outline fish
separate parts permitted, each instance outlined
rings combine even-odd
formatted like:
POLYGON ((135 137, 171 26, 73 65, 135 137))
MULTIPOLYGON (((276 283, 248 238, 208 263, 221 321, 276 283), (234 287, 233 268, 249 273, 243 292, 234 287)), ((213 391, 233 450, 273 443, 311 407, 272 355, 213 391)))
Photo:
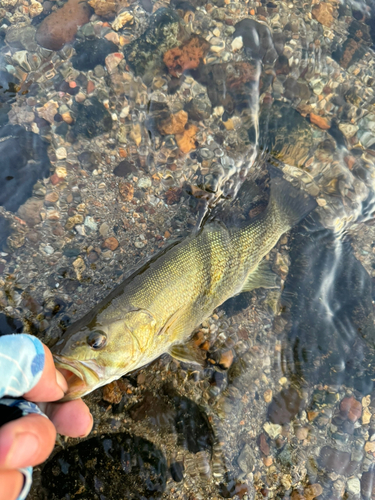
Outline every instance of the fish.
POLYGON ((55 365, 67 377, 68 391, 63 400, 77 399, 104 385, 148 364, 166 353, 181 361, 203 364, 202 351, 189 342, 193 332, 216 308, 235 295, 261 287, 270 288, 275 287, 275 277, 264 258, 276 244, 281 236, 308 215, 316 206, 316 202, 310 195, 294 187, 280 175, 271 174, 270 195, 267 208, 255 218, 242 225, 229 228, 214 217, 199 230, 161 253, 123 282, 90 312, 75 324, 70 327, 52 349, 55 365))

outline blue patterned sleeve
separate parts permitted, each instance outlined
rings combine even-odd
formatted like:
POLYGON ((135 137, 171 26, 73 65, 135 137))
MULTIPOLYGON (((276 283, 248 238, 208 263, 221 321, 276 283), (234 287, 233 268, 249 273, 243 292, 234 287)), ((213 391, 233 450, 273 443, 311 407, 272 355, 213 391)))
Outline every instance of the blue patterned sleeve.
MULTIPOLYGON (((34 387, 39 382, 44 368, 45 358, 43 346, 39 339, 30 335, 24 334, 16 334, 0 336, 0 413, 2 406, 11 407, 18 410, 18 416, 24 416, 31 413, 35 413, 45 416, 36 404, 27 401, 23 399, 13 399, 20 398, 34 387)), ((32 468, 28 467, 19 470, 23 473, 25 479, 24 486, 20 495, 17 500, 24 500, 30 490, 32 479, 32 468)))

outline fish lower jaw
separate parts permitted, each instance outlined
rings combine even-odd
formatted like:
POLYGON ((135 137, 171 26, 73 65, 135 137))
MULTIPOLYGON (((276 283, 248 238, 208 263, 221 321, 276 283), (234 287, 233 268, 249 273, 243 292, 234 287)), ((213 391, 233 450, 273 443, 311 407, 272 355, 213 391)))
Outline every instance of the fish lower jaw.
POLYGON ((101 386, 99 376, 90 368, 80 363, 79 369, 74 363, 66 361, 56 356, 55 357, 55 367, 62 373, 66 380, 68 385, 68 391, 60 401, 66 401, 78 399, 91 392, 97 387, 101 386))

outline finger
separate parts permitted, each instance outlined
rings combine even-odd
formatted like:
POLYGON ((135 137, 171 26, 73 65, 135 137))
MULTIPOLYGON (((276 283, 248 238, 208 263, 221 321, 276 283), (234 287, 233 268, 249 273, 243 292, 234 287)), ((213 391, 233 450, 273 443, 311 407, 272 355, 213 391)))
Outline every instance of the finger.
POLYGON ((41 463, 46 460, 53 449, 56 437, 56 431, 54 425, 46 417, 35 414, 30 414, 26 416, 10 422, 4 425, 0 429, 0 470, 5 469, 12 469, 30 466, 34 466, 41 463))
POLYGON ((0 493, 0 500, 16 500, 18 497, 23 487, 24 477, 22 473, 16 470, 5 470, 0 472, 0 486, 1 484, 0 493))
POLYGON ((28 400, 36 402, 49 401, 55 401, 61 399, 64 395, 68 388, 67 382, 61 373, 56 370, 50 350, 44 345, 43 345, 45 353, 45 364, 41 378, 34 388, 27 392, 23 397, 28 400))
POLYGON ((43 410, 53 423, 55 426, 58 433, 70 437, 86 437, 90 432, 93 425, 93 419, 89 409, 85 403, 80 399, 62 403, 47 403, 43 410))

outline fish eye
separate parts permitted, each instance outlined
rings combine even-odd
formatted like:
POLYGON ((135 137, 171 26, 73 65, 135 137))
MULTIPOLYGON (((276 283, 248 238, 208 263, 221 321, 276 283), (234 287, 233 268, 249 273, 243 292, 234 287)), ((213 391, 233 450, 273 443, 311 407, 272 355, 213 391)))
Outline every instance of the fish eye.
POLYGON ((92 331, 87 338, 87 342, 89 346, 93 349, 97 350, 101 349, 105 346, 107 341, 107 337, 105 333, 100 331, 92 331))

